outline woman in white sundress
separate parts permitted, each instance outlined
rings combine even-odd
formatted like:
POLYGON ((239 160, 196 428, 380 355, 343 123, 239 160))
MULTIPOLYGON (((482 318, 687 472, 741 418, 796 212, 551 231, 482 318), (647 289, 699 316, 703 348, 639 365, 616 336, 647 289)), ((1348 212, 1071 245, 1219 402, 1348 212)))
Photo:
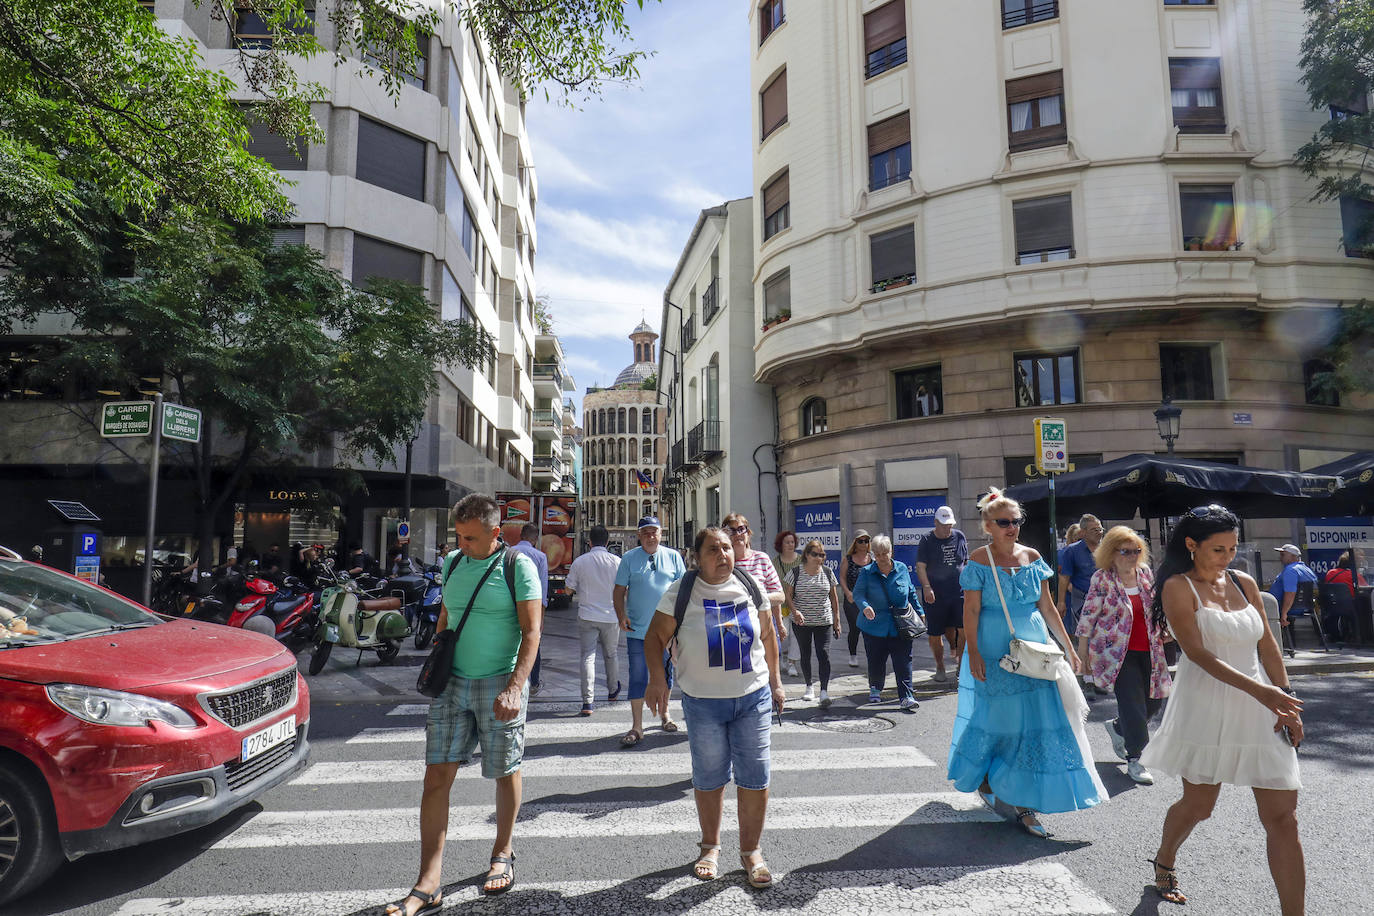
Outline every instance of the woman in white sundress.
POLYGON ((1184 903, 1174 872, 1178 851, 1196 826, 1210 816, 1223 783, 1252 788, 1267 841, 1268 861, 1283 916, 1304 914, 1305 868, 1296 815, 1300 782, 1295 748, 1302 740, 1301 704, 1289 685, 1280 650, 1264 617, 1258 587, 1250 576, 1227 568, 1236 555, 1239 521, 1233 513, 1218 504, 1190 509, 1173 532, 1156 580, 1162 583, 1152 607, 1155 628, 1167 625, 1183 651, 1162 725, 1140 759, 1147 768, 1182 778, 1183 795, 1166 814, 1160 845, 1154 859, 1156 890, 1166 901, 1184 903))

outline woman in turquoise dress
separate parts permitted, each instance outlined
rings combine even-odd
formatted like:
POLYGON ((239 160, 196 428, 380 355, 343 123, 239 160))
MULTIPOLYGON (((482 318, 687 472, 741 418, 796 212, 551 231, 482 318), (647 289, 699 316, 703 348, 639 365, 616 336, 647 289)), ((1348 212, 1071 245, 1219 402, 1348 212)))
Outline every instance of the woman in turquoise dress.
POLYGON ((950 750, 948 776, 960 791, 977 791, 985 804, 1037 837, 1051 836, 1035 816, 1040 812, 1059 813, 1089 808, 1108 798, 1093 763, 1084 728, 1087 706, 1075 676, 1082 666, 1052 600, 1049 585, 1054 573, 1037 552, 1016 542, 1025 516, 1019 504, 994 488, 979 503, 984 531, 993 543, 972 553, 960 579, 964 594, 966 649, 960 672, 958 708, 950 750), (1050 643, 1050 629, 1066 655, 1057 680, 1044 680, 1004 671, 997 662, 1007 653, 1011 636, 993 575, 998 575, 1017 637, 1025 641, 1050 643))

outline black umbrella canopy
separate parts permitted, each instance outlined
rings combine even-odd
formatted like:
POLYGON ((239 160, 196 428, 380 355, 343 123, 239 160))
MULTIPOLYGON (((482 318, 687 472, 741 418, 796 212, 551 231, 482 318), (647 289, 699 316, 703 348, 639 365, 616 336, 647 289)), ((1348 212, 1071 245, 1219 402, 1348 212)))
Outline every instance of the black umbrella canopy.
MULTIPOLYGON (((1313 505, 1330 497, 1341 484, 1336 476, 1245 467, 1182 457, 1135 454, 1056 478, 1056 516, 1064 521, 1087 512, 1103 518, 1131 518, 1137 513, 1144 519, 1181 515, 1194 506, 1220 502, 1243 518, 1296 517, 1309 513, 1313 505)), ((1048 501, 1048 482, 1043 480, 1010 487, 1006 493, 1026 506, 1048 501)))
POLYGON ((1308 474, 1338 475, 1342 480, 1343 486, 1327 500, 1324 500, 1314 515, 1327 516, 1361 515, 1374 511, 1374 451, 1355 452, 1347 457, 1311 469, 1308 474))

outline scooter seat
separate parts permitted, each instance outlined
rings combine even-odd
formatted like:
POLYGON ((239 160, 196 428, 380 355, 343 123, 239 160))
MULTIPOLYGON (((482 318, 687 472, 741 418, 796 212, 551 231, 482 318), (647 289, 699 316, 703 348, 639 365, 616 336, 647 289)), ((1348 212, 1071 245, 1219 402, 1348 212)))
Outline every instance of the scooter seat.
POLYGON ((359 602, 359 609, 363 611, 374 612, 393 610, 400 610, 402 606, 401 600, 395 596, 388 598, 364 600, 359 602))

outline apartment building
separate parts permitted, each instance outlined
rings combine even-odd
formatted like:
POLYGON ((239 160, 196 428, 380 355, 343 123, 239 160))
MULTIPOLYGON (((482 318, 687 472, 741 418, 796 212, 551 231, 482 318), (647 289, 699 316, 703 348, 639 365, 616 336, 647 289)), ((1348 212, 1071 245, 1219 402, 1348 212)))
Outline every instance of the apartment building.
MULTIPOLYGON (((1006 0, 998 4, 932 4, 898 0, 843 0, 822 4, 768 0, 749 4, 754 113, 756 379, 776 386, 786 498, 794 510, 833 505, 843 531, 894 529, 894 499, 928 495, 950 503, 971 528, 979 492, 1032 477, 1032 419, 1064 416, 1076 467, 1163 448, 1152 413, 1165 397, 1183 410, 1178 453, 1264 467, 1305 468, 1374 444, 1369 398, 1335 398, 1312 382, 1338 307, 1369 295, 1374 262, 1346 240, 1369 202, 1317 203, 1291 156, 1333 111, 1311 111, 1298 75, 1304 19, 1300 0, 1131 0, 1006 0)), ((1290 521, 1248 524, 1251 539, 1291 540, 1290 521)))
POLYGON ((536 338, 536 349, 532 372, 535 394, 532 431, 534 438, 532 477, 533 489, 538 492, 573 492, 576 487, 573 450, 575 443, 575 413, 572 400, 563 393, 575 391, 575 381, 567 369, 561 343, 556 335, 540 333, 536 338))

